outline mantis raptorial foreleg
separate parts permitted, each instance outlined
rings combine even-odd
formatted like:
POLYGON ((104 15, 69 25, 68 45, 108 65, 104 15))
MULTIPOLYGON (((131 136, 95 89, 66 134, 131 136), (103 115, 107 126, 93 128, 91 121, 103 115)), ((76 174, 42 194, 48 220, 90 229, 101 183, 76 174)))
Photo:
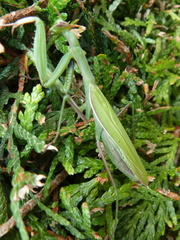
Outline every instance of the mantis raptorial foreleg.
MULTIPOLYGON (((58 124, 58 129, 57 127, 56 135, 52 142, 47 145, 55 143, 59 135, 59 133, 62 121, 63 112, 65 105, 66 101, 69 99, 70 99, 67 94, 70 88, 70 82, 72 81, 66 81, 66 85, 64 89, 64 92, 65 94, 62 101, 60 113, 58 124)), ((69 79, 71 80, 73 76, 74 65, 73 60, 71 60, 68 66, 69 67, 67 75, 67 79, 69 80, 69 79)))

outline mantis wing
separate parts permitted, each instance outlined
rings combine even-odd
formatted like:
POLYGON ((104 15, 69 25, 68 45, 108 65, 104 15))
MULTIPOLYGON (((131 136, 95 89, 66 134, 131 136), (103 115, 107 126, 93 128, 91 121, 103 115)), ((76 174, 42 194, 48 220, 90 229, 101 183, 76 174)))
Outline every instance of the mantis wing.
POLYGON ((115 166, 132 180, 140 182, 147 186, 148 184, 147 174, 145 169, 130 139, 111 106, 98 87, 93 84, 89 84, 89 98, 95 119, 97 129, 99 127, 101 128, 96 130, 101 132, 101 137, 108 154, 112 161, 115 166))

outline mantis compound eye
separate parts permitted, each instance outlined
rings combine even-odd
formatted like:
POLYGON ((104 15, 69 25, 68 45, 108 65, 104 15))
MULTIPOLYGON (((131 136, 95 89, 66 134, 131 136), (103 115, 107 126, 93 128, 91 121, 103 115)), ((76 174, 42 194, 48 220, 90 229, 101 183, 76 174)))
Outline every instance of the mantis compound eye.
POLYGON ((59 27, 68 26, 69 24, 65 22, 61 21, 56 25, 55 26, 55 27, 59 27))

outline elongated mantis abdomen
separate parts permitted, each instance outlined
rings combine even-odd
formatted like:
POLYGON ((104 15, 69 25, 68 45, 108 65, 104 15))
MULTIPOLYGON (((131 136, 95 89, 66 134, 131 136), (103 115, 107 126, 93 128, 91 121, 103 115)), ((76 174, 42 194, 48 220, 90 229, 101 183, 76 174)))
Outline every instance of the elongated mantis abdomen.
POLYGON ((95 127, 101 129, 97 129, 97 133, 101 134, 101 138, 105 146, 105 148, 112 161, 118 169, 128 176, 131 180, 140 182, 145 185, 148 185, 147 174, 145 169, 131 141, 125 130, 112 108, 109 103, 100 90, 96 85, 90 83, 89 88, 89 97, 94 116, 97 123, 95 127))

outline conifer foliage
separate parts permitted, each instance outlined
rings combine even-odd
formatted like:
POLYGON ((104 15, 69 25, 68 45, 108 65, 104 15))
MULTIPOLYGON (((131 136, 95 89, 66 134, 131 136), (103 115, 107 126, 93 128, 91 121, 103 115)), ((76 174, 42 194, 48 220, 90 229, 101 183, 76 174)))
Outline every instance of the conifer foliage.
MULTIPOLYGON (((48 31, 59 17, 68 22, 75 23, 87 27, 79 40, 94 76, 97 84, 112 106, 117 115, 127 104, 131 103, 120 117, 122 123, 133 143, 148 173, 149 187, 138 185, 130 180, 113 165, 106 154, 105 157, 116 184, 119 202, 118 213, 118 223, 114 236, 115 208, 116 195, 98 153, 95 137, 95 128, 93 119, 87 122, 83 122, 67 102, 62 117, 62 123, 58 137, 52 148, 47 148, 48 144, 54 139, 58 124, 63 94, 59 94, 55 88, 43 88, 40 83, 37 71, 33 64, 33 59, 27 61, 26 54, 28 49, 32 48, 35 28, 33 24, 28 24, 22 27, 17 28, 12 35, 9 27, 1 28, 0 33, 1 50, 0 69, 0 202, 0 238, 5 239, 23 240, 50 239, 105 239, 138 240, 180 239, 180 226, 179 222, 180 202, 179 134, 180 124, 180 96, 179 92, 180 82, 180 22, 179 11, 180 1, 146 0, 114 0, 110 1, 102 0, 75 1, 65 0, 34 1, 34 6, 30 0, 8 1, 1 1, 0 8, 0 21, 6 24, 27 16, 37 16, 43 20, 47 31, 47 60, 49 69, 54 69, 63 55, 67 52, 68 46, 66 41, 61 35, 57 37, 50 35, 48 31), (21 210, 27 201, 34 201, 34 207, 23 216, 21 210), (56 183, 56 176, 65 170, 64 178, 52 193, 52 188, 56 183), (6 224, 8 220, 12 215, 16 222, 16 228, 8 228, 6 224), (39 191, 42 197, 36 197, 39 191)), ((83 112, 85 99, 81 72, 75 63, 73 81, 69 94, 83 112)), ((60 78, 64 85, 68 76, 65 71, 60 78)), ((29 57, 32 51, 28 51, 29 57)))

